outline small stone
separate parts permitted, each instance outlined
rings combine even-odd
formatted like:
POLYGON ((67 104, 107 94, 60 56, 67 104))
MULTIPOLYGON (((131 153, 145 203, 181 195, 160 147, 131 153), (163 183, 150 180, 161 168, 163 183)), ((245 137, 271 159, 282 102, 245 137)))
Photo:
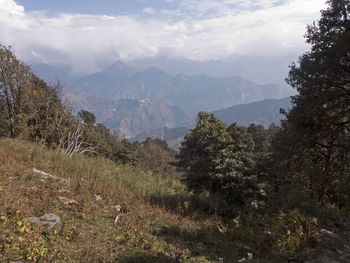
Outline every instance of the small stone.
POLYGON ((64 189, 60 189, 59 188, 58 193, 62 194, 66 194, 70 193, 69 190, 64 189))
POLYGON ((94 194, 93 197, 96 202, 98 202, 102 201, 102 197, 99 195, 94 194))
POLYGON ((253 253, 248 252, 247 255, 248 261, 252 261, 253 259, 253 253))
POLYGON ((121 206, 118 204, 113 207, 118 211, 116 212, 119 212, 121 211, 121 206))
POLYGON ((78 202, 75 200, 64 197, 58 197, 58 199, 66 205, 78 205, 78 202))

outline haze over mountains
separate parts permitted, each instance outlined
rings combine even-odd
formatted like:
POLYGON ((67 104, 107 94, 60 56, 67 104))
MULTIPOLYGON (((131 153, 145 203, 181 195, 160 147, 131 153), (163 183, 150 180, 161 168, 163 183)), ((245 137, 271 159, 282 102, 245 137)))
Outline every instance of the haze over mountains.
MULTIPOLYGON (((217 117, 227 125, 235 123, 241 126, 249 126, 250 124, 263 125, 266 129, 272 124, 279 125, 284 116, 280 113, 280 109, 287 109, 291 107, 290 97, 279 99, 268 99, 261 101, 238 105, 212 112, 217 117)), ((178 149, 183 138, 196 124, 195 118, 179 125, 179 127, 171 128, 166 127, 143 132, 132 138, 132 140, 143 141, 149 137, 154 138, 159 138, 166 141, 171 148, 178 149)))
MULTIPOLYGON (((129 66, 118 61, 99 72, 81 77, 74 76, 66 69, 42 64, 32 65, 34 72, 48 82, 59 80, 65 84, 64 95, 72 104, 73 109, 78 112, 81 108, 95 113, 98 122, 102 122, 108 127, 117 131, 128 137, 133 137, 143 132, 147 132, 164 127, 172 128, 181 126, 184 122, 192 120, 199 111, 217 111, 237 105, 273 98, 280 98, 288 96, 292 93, 290 88, 277 84, 257 84, 240 76, 214 77, 203 74, 197 75, 178 74, 176 75, 170 74, 157 67, 150 67, 143 69, 129 66)), ((248 106, 247 110, 251 110, 251 116, 246 120, 245 124, 256 121, 255 110, 248 106)), ((260 124, 266 125, 270 123, 266 116, 262 116, 260 124)), ((229 118, 230 108, 222 113, 222 118, 229 118)), ((246 118, 248 114, 240 114, 246 118)))

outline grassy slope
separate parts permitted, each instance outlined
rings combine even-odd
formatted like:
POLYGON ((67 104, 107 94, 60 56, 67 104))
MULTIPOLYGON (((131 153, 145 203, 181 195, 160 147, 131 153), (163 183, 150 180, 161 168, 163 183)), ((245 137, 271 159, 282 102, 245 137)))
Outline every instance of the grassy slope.
POLYGON ((132 167, 116 165, 109 161, 101 159, 93 159, 81 156, 74 156, 70 159, 60 152, 49 151, 45 147, 15 140, 0 139, 0 262, 17 259, 48 262, 218 262, 219 257, 224 258, 224 262, 234 262, 236 258, 242 257, 236 248, 236 242, 240 237, 221 228, 218 217, 198 214, 191 208, 193 199, 178 180, 151 175, 132 167), (23 217, 40 216, 47 213, 53 213, 61 216, 61 222, 55 232, 50 234, 41 233, 33 226, 23 225, 23 217), (59 177, 72 179, 69 186, 54 180, 43 179, 32 171, 33 167, 59 177), (78 205, 66 205, 59 200, 59 196, 76 200, 78 205), (119 203, 122 208, 121 217, 117 224, 113 223, 118 212, 112 207, 119 203), (103 198, 101 202, 96 202, 93 197, 95 193, 103 198))

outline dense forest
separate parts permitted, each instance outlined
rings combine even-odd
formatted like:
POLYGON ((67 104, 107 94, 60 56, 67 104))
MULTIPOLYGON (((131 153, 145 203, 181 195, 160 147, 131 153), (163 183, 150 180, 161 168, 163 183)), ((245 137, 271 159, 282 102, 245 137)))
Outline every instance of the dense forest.
MULTIPOLYGON (((211 113, 202 112, 198 113, 196 125, 185 137, 178 152, 171 150, 164 141, 150 138, 143 142, 131 142, 97 122, 94 114, 83 109, 75 116, 60 94, 61 84, 47 84, 36 76, 28 65, 18 59, 10 47, 0 45, 0 135, 10 151, 16 148, 15 144, 38 145, 52 154, 63 154, 68 161, 83 155, 83 164, 109 162, 103 167, 118 167, 132 173, 146 173, 154 188, 164 180, 176 180, 178 189, 169 195, 141 193, 137 202, 144 199, 147 204, 158 209, 164 209, 164 214, 176 211, 174 218, 186 217, 186 224, 179 219, 179 224, 190 225, 191 220, 208 224, 207 219, 218 222, 219 228, 217 235, 209 229, 197 231, 193 241, 190 233, 182 234, 187 230, 181 230, 175 247, 155 250, 149 255, 126 259, 118 256, 116 251, 88 255, 88 249, 80 255, 82 260, 93 262, 215 262, 220 259, 230 263, 236 260, 263 262, 336 262, 350 262, 350 248, 346 245, 348 237, 341 235, 349 232, 350 182, 350 2, 346 0, 329 0, 327 9, 321 11, 321 19, 307 27, 306 40, 311 46, 311 50, 301 55, 298 62, 291 64, 286 82, 297 91, 297 95, 291 97, 292 109, 280 109, 285 117, 280 126, 272 125, 267 129, 259 125, 239 126, 234 123, 228 126, 211 113), (218 239, 213 255, 208 255, 202 250, 196 254, 206 255, 205 259, 194 256, 193 242, 210 239, 210 235, 218 239), (231 253, 230 243, 235 239, 246 243, 235 248, 245 251, 237 260, 231 253), (179 189, 188 193, 185 198, 180 197, 179 189)), ((62 242, 61 252, 53 251, 58 248, 50 245, 55 237, 45 234, 29 234, 37 242, 34 248, 27 241, 28 251, 17 242, 25 230, 15 207, 14 200, 5 195, 7 185, 0 185, 0 262, 17 259, 22 261, 51 262, 70 262, 63 248, 70 246, 62 242)), ((98 186, 103 190, 101 178, 91 180, 91 188, 83 187, 78 183, 74 186, 77 196, 98 186)), ((127 227, 135 227, 134 236, 138 231, 135 226, 142 224, 142 216, 123 225, 124 234, 127 227)), ((93 213, 85 207, 75 211, 84 221, 87 213, 93 213)), ((2 154, 0 177, 5 177, 6 156, 2 154)), ((135 242, 134 247, 147 251, 147 247, 135 242)), ((75 242, 73 236, 63 234, 67 241, 75 242)), ((113 195, 115 190, 106 185, 105 191, 113 195)), ((134 183, 125 179, 128 185, 134 183)), ((27 162, 36 163, 34 159, 27 162)))

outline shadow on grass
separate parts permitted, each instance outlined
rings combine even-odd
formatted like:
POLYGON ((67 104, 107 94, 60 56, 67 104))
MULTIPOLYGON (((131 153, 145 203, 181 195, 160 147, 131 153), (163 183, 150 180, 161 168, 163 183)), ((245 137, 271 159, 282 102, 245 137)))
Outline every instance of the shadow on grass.
POLYGON ((172 258, 164 256, 155 256, 150 254, 146 251, 145 251, 139 250, 141 251, 136 251, 128 253, 124 255, 115 262, 126 263, 176 263, 176 261, 172 258))
POLYGON ((234 233, 229 231, 225 233, 220 232, 216 226, 205 226, 197 230, 189 230, 185 229, 180 226, 163 226, 161 230, 157 233, 154 234, 163 239, 167 244, 171 244, 178 248, 180 254, 186 255, 187 254, 191 257, 204 257, 209 260, 215 262, 220 258, 223 258, 227 262, 232 262, 232 259, 241 258, 246 254, 242 254, 234 240, 234 233))
POLYGON ((150 196, 149 200, 152 205, 156 205, 164 208, 169 211, 176 213, 181 213, 185 216, 192 216, 200 214, 203 215, 210 215, 216 213, 216 204, 211 200, 207 197, 202 196, 186 195, 181 195, 173 194, 175 195, 167 194, 154 194, 150 196))

